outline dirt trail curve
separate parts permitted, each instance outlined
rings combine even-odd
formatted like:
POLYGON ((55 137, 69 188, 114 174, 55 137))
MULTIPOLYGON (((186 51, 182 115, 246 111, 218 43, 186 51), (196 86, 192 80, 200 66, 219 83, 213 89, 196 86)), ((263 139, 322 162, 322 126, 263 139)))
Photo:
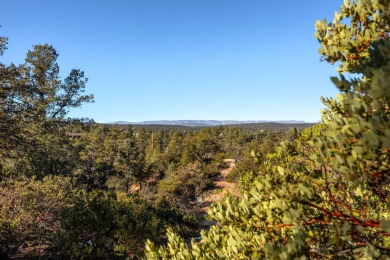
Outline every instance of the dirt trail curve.
POLYGON ((211 203, 221 201, 221 200, 226 193, 228 193, 232 194, 236 196, 240 196, 240 192, 238 188, 236 183, 226 181, 226 176, 231 172, 236 165, 235 160, 233 159, 224 159, 224 163, 228 166, 228 168, 221 170, 218 175, 214 180, 215 184, 215 188, 205 193, 203 197, 203 202, 205 206, 203 208, 202 206, 202 211, 207 212, 211 203))

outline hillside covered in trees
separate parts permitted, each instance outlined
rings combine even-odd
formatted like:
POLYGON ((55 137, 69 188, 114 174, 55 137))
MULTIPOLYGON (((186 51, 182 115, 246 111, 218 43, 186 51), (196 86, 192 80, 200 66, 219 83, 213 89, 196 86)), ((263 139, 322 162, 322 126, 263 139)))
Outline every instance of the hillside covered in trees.
MULTIPOLYGON (((339 76, 331 79, 340 91, 336 98, 323 98, 322 123, 302 129, 297 127, 286 129, 286 125, 264 124, 210 127, 140 126, 95 124, 93 120, 67 118, 69 110, 93 101, 93 95, 84 95, 87 80, 83 71, 74 68, 63 80, 59 75, 58 54, 52 45, 35 45, 26 55, 25 64, 0 65, 0 258, 91 259, 269 259, 387 259, 390 254, 390 0, 345 1, 332 22, 318 21, 315 26, 322 60, 338 66, 339 76), (227 168, 226 159, 234 161, 236 165, 225 178, 239 188, 239 194, 226 194, 220 202, 209 205, 201 199, 215 189, 216 178, 227 168), (217 222, 212 227, 205 227, 204 206, 210 206, 206 220, 217 222)), ((8 38, 0 36, 0 56, 6 51, 8 38)))

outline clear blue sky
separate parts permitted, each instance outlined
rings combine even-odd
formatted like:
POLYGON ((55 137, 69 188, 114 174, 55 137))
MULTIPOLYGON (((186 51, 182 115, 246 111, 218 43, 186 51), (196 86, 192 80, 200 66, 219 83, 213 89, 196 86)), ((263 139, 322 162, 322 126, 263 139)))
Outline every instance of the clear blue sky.
POLYGON ((63 78, 73 68, 84 70, 89 80, 86 92, 95 94, 95 103, 86 105, 71 112, 71 116, 92 118, 98 122, 191 119, 242 120, 296 120, 315 121, 320 120, 321 96, 333 96, 338 92, 328 78, 336 74, 335 67, 321 61, 317 50, 319 46, 313 35, 315 21, 324 18, 330 19, 343 2, 335 0, 264 1, 258 0, 126 0, 114 1, 68 0, 64 1, 20 0, 6 0, 1 3, 0 34, 9 37, 9 47, 0 61, 4 63, 23 63, 26 51, 34 44, 50 43, 55 47, 60 56, 58 61, 63 78))

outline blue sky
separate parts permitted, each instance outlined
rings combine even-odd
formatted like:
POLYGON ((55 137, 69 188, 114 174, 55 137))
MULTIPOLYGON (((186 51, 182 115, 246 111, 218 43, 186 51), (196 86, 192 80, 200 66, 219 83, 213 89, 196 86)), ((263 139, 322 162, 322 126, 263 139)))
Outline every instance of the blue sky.
POLYGON ((48 43, 53 45, 59 54, 58 60, 63 78, 73 68, 84 70, 89 80, 86 92, 95 94, 95 103, 85 105, 80 109, 73 110, 70 115, 74 117, 89 117, 98 122, 191 119, 242 120, 303 120, 311 122, 320 120, 321 96, 335 96, 337 91, 328 78, 335 75, 335 67, 321 61, 317 51, 319 44, 313 35, 315 20, 331 19, 343 1, 333 0, 268 1, 252 0, 142 0, 94 1, 88 0, 76 1, 8 0, 1 3, 0 34, 9 37, 8 49, 0 59, 4 63, 23 63, 26 51, 34 44, 48 43))

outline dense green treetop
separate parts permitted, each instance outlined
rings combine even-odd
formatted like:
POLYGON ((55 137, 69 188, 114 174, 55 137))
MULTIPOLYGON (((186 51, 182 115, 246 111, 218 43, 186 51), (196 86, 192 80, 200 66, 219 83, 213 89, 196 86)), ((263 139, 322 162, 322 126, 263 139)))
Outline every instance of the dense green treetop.
MULTIPOLYGON (((45 44, 43 45, 34 45, 32 50, 28 51, 26 56, 25 63, 18 66, 12 64, 8 66, 0 63, 0 119, 1 133, 0 150, 2 155, 12 156, 16 156, 21 149, 15 149, 17 145, 34 142, 34 136, 41 134, 43 125, 50 121, 55 122, 59 122, 64 121, 69 109, 79 107, 84 103, 93 101, 93 95, 84 95, 85 87, 87 80, 84 76, 84 72, 74 68, 65 79, 61 80, 59 73, 59 67, 57 63, 58 54, 54 48, 50 45, 45 44)), ((6 38, 2 37, 0 41, 0 52, 2 53, 6 46, 6 38)))

